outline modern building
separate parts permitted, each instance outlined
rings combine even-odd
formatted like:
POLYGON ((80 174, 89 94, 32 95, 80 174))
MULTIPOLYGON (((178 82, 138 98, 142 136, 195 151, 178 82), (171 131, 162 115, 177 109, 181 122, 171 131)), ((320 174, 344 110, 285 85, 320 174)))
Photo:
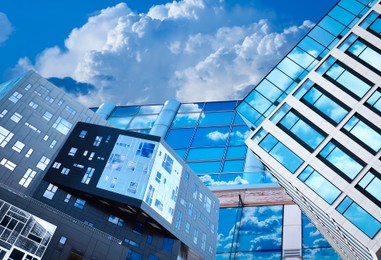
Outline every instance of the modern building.
POLYGON ((379 259, 381 255, 381 198, 379 188, 381 177, 381 102, 381 1, 342 0, 330 11, 246 97, 236 108, 253 131, 247 139, 246 144, 260 159, 287 192, 340 255, 345 259, 379 259))
POLYGON ((79 104, 61 90, 34 72, 30 72, 0 86, 0 170, 1 174, 0 193, 0 255, 6 259, 175 259, 209 259, 215 257, 218 220, 219 201, 194 173, 160 137, 113 128, 99 115, 79 104))

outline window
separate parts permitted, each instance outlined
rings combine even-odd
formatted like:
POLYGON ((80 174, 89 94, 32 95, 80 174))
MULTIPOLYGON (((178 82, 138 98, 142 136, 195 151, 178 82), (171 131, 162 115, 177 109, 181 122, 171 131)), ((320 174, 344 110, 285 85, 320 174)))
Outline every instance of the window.
POLYGON ((150 158, 151 158, 152 155, 155 148, 155 144, 146 142, 141 142, 139 145, 138 149, 136 153, 136 155, 139 155, 143 157, 150 158))
POLYGON ((100 145, 103 138, 102 136, 96 136, 96 137, 93 143, 93 146, 98 147, 100 146, 98 145, 100 145))
POLYGON ((46 134, 43 139, 45 141, 47 141, 49 138, 48 134, 47 136, 46 134))
POLYGON ((363 168, 363 164, 360 159, 359 159, 353 154, 342 147, 335 141, 332 141, 328 143, 318 155, 318 158, 322 159, 323 161, 342 177, 347 181, 350 182, 354 179, 363 168))
POLYGON ((111 214, 110 215, 108 219, 108 221, 118 226, 122 227, 124 223, 124 220, 121 219, 111 214))
POLYGON ((81 183, 88 184, 89 184, 90 181, 92 177, 95 170, 94 168, 88 167, 81 181, 81 183))
POLYGON ((197 200, 198 186, 197 184, 194 184, 193 193, 193 198, 197 200))
POLYGON ((336 85, 358 100, 362 98, 371 87, 372 83, 367 80, 360 75, 353 71, 345 65, 338 61, 332 57, 330 57, 318 68, 317 72, 319 73, 336 85))
POLYGON ((148 235, 147 238, 147 244, 152 244, 153 237, 151 236, 153 235, 148 235))
POLYGON ((372 200, 378 205, 381 206, 381 188, 380 190, 381 184, 381 174, 374 170, 374 169, 370 169, 364 176, 356 186, 356 188, 360 190, 362 192, 372 200))
POLYGON ((299 157, 292 151, 282 143, 279 141, 272 135, 265 130, 261 129, 253 136, 253 140, 258 143, 259 146, 267 152, 275 159, 280 163, 288 170, 292 173, 296 171, 303 162, 303 160, 299 157))
POLYGON ((377 89, 371 96, 367 101, 365 104, 368 107, 374 111, 379 114, 381 114, 381 89, 377 89))
POLYGON ((3 118, 8 112, 8 110, 4 109, 0 114, 0 118, 3 118))
POLYGON ((185 232, 189 234, 190 232, 190 230, 191 226, 189 222, 186 222, 185 228, 185 232))
POLYGON ((9 97, 9 100, 14 103, 17 103, 23 95, 16 91, 9 97))
POLYGON ((16 168, 17 165, 9 160, 8 160, 4 158, 0 161, 0 164, 7 168, 8 169, 12 171, 16 168))
POLYGON ((56 140, 52 140, 52 141, 49 147, 52 148, 54 148, 55 144, 56 146, 57 141, 56 140))
POLYGON ((178 213, 176 221, 176 226, 175 224, 176 229, 180 230, 181 226, 182 219, 183 213, 180 211, 178 211, 178 213))
POLYGON ((159 172, 158 173, 157 171, 155 179, 159 184, 161 181, 162 174, 159 172))
POLYGON ((353 224, 369 237, 372 238, 378 233, 381 228, 381 223, 350 198, 351 197, 346 196, 341 203, 337 206, 336 210, 342 214, 345 217, 353 224))
POLYGON ((80 138, 85 138, 85 137, 87 133, 87 131, 86 130, 82 130, 79 135, 80 138))
POLYGON ((53 123, 53 128, 54 128, 61 133, 65 135, 67 135, 70 130, 72 126, 72 123, 69 122, 61 117, 58 117, 54 124, 53 123))
POLYGON ((201 248, 203 250, 205 250, 206 242, 206 234, 204 233, 202 233, 202 237, 201 248))
POLYGON ((52 168, 59 169, 61 165, 62 164, 58 162, 54 162, 52 166, 52 168))
POLYGON ((33 85, 29 83, 25 86, 25 90, 28 91, 32 86, 33 85))
POLYGON ((76 114, 76 110, 75 110, 71 107, 70 106, 66 106, 65 109, 66 111, 70 113, 70 114, 74 116, 76 114))
POLYGON ((351 34, 339 47, 339 49, 345 52, 350 56, 369 68, 375 72, 381 72, 381 68, 379 66, 381 63, 381 53, 372 45, 354 34, 351 34))
POLYGON ((36 166, 38 168, 42 170, 45 170, 50 161, 50 159, 45 156, 42 156, 40 160, 36 166))
POLYGON ((20 153, 25 146, 25 144, 19 141, 15 141, 17 142, 13 145, 12 149, 19 153, 20 153))
POLYGON ((315 84, 310 80, 306 80, 299 89, 295 92, 294 96, 310 108, 332 124, 336 126, 347 114, 350 109, 334 97, 325 91, 319 86, 315 84))
POLYGON ((43 195, 43 197, 44 197, 51 200, 54 196, 56 191, 57 191, 58 187, 52 184, 49 184, 46 190, 43 195))
POLYGON ((194 234, 193 239, 194 244, 197 244, 198 242, 198 230, 194 230, 194 234))
POLYGON ((41 133, 41 131, 34 126, 30 124, 27 122, 25 122, 25 125, 34 131, 38 133, 41 133))
POLYGON ((73 147, 69 150, 68 155, 71 156, 75 156, 76 152, 77 152, 78 148, 73 147))
POLYGON ((45 100, 49 103, 52 104, 54 102, 54 98, 50 96, 46 96, 45 100))
POLYGON ((44 119, 48 121, 50 121, 52 117, 53 116, 50 112, 46 111, 43 116, 44 119))
POLYGON ((349 135, 354 139, 359 141, 360 143, 365 145, 366 148, 370 148, 369 150, 375 154, 381 149, 381 134, 377 131, 377 127, 374 126, 365 119, 361 119, 360 115, 353 115, 349 120, 343 127, 343 131, 349 135))
POLYGON ((16 123, 17 123, 21 120, 23 116, 16 112, 11 116, 11 118, 10 119, 16 123))
POLYGON ((32 101, 29 103, 29 105, 31 108, 36 109, 38 106, 38 104, 37 104, 32 101))
POLYGON ((62 171, 61 169, 61 174, 68 175, 70 171, 70 169, 63 167, 62 171))
POLYGON ((164 159, 162 163, 162 166, 170 175, 173 167, 173 162, 174 162, 172 158, 167 154, 165 154, 164 159))
POLYGON ((25 157, 29 158, 30 157, 34 150, 33 150, 31 147, 25 155, 25 157))
POLYGON ((0 147, 5 147, 8 142, 10 141, 14 134, 1 126, 0 127, 0 147))
POLYGON ((72 196, 71 194, 67 194, 64 200, 65 203, 68 203, 70 200, 72 196))
POLYGON ((297 177, 303 182, 328 203, 331 205, 337 198, 341 193, 341 191, 335 186, 330 182, 324 178, 321 174, 312 168, 312 167, 309 166, 297 177))
POLYGON ((377 12, 373 11, 361 22, 360 27, 361 27, 367 30, 378 37, 380 37, 381 31, 381 18, 377 12))
POLYGON ((80 209, 83 209, 85 205, 86 201, 82 199, 78 198, 77 198, 74 204, 74 206, 80 209))
POLYGON ((163 240, 162 249, 164 249, 166 251, 171 252, 173 247, 174 241, 173 239, 169 238, 164 238, 163 240))
POLYGON ((29 168, 21 179, 20 178, 19 184, 25 187, 26 188, 28 188, 29 185, 35 176, 36 175, 36 171, 33 171, 33 170, 29 168))
POLYGON ((312 153, 324 139, 326 134, 319 129, 312 123, 299 113, 295 110, 291 109, 289 105, 285 104, 271 117, 271 121, 288 134, 306 147, 312 153))

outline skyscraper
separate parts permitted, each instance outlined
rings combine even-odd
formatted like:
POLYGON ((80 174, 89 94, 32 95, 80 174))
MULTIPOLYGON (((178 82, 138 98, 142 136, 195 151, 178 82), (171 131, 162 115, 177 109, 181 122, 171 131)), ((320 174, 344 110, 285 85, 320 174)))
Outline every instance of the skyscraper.
POLYGON ((381 168, 380 154, 381 144, 381 113, 380 104, 381 88, 381 1, 367 1, 345 0, 338 3, 247 96, 239 105, 237 109, 247 124, 253 131, 245 142, 271 172, 281 185, 342 257, 350 259, 378 259, 381 255, 381 199, 379 191, 381 168))

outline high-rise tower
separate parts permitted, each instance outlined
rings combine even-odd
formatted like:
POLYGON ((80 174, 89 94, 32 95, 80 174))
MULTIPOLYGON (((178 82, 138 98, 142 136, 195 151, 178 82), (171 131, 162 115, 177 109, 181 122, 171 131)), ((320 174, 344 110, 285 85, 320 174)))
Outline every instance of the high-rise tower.
POLYGON ((239 105, 237 109, 253 132, 245 142, 267 167, 282 186, 342 257, 350 259, 378 259, 381 255, 381 195, 380 191, 381 175, 381 87, 381 1, 344 0, 339 2, 288 54, 252 91, 239 105))

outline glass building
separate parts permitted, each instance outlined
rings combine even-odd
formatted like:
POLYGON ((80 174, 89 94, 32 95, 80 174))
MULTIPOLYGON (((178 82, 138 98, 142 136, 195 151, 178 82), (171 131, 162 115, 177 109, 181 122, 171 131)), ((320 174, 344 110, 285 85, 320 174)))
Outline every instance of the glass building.
POLYGON ((247 145, 261 160, 266 167, 340 255, 347 259, 379 259, 381 255, 381 217, 379 185, 381 178, 381 163, 380 159, 381 139, 381 109, 380 105, 381 89, 381 1, 342 0, 311 30, 247 96, 236 108, 245 122, 253 131, 246 140, 247 145))

